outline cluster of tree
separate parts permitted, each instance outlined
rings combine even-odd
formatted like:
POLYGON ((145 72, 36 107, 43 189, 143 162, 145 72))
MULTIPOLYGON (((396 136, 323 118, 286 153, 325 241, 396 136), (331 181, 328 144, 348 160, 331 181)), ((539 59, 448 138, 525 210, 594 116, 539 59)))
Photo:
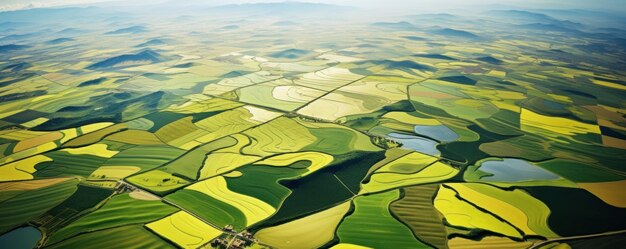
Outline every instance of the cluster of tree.
POLYGON ((370 135, 372 143, 380 147, 385 149, 389 149, 398 147, 402 146, 402 143, 399 142, 388 138, 374 135, 368 134, 369 135, 370 135))

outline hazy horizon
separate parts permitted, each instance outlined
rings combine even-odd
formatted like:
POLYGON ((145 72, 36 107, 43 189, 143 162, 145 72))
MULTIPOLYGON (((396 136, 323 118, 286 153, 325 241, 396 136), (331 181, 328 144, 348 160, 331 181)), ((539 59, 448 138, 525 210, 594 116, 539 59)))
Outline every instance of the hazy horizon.
MULTIPOLYGON (((320 3, 350 6, 367 9, 372 9, 388 11, 404 11, 408 12, 419 11, 438 11, 450 9, 473 8, 482 8, 486 7, 495 8, 547 9, 577 9, 607 11, 612 12, 626 13, 626 6, 623 2, 614 0, 600 0, 591 2, 582 0, 575 0, 566 2, 554 0, 531 0, 527 1, 517 0, 504 0, 500 1, 492 0, 482 0, 478 1, 474 0, 467 1, 463 0, 442 0, 435 3, 431 1, 421 0, 410 1, 402 0, 366 0, 362 1, 352 0, 314 0, 310 1, 293 1, 296 2, 303 2, 320 3)), ((175 1, 167 0, 152 1, 140 0, 121 1, 117 0, 36 0, 32 1, 12 0, 5 0, 0 3, 0 11, 5 11, 35 8, 75 6, 87 5, 85 6, 102 5, 120 6, 131 5, 152 5, 175 1)), ((286 2, 282 0, 229 0, 225 1, 205 0, 193 0, 182 3, 176 1, 176 4, 197 4, 216 5, 273 2, 286 2)))

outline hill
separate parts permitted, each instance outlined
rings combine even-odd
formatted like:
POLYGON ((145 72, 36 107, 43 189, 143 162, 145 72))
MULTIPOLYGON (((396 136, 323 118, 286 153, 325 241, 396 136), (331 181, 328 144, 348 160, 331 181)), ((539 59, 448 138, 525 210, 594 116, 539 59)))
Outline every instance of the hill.
POLYGON ((100 69, 122 67, 131 66, 143 64, 150 64, 165 61, 165 59, 158 53, 148 49, 138 53, 134 54, 126 54, 114 57, 98 62, 87 67, 87 69, 100 69))
POLYGON ((154 38, 155 39, 151 39, 145 42, 135 46, 136 47, 143 47, 150 46, 163 45, 167 44, 169 41, 168 39, 154 38))
POLYGON ((256 3, 234 4, 224 5, 211 8, 212 11, 216 11, 222 13, 238 13, 261 14, 265 15, 268 14, 276 15, 295 14, 304 15, 316 13, 324 13, 342 11, 352 10, 352 7, 318 3, 300 2, 278 2, 274 3, 256 3))
POLYGON ((473 33, 467 31, 449 28, 442 28, 444 29, 439 29, 431 30, 430 33, 433 34, 443 36, 458 38, 474 40, 478 40, 482 38, 481 37, 473 33))
POLYGON ((375 26, 376 27, 393 29, 404 30, 414 30, 417 28, 412 24, 411 23, 404 21, 400 21, 402 22, 376 22, 371 24, 371 26, 375 26))
POLYGON ((109 35, 126 34, 133 34, 142 33, 147 31, 146 27, 138 25, 134 25, 136 26, 132 26, 124 28, 119 29, 105 33, 105 34, 109 35))
POLYGON ((0 52, 7 52, 19 50, 25 49, 29 47, 30 46, 25 45, 9 44, 7 45, 0 45, 0 52))
POLYGON ((51 40, 50 40, 45 43, 47 44, 54 45, 63 43, 71 41, 74 41, 74 39, 70 38, 59 38, 51 40))
POLYGON ((306 55, 310 54, 311 52, 306 50, 296 49, 289 49, 285 50, 270 54, 269 56, 270 56, 274 58, 279 58, 292 59, 299 58, 306 55))

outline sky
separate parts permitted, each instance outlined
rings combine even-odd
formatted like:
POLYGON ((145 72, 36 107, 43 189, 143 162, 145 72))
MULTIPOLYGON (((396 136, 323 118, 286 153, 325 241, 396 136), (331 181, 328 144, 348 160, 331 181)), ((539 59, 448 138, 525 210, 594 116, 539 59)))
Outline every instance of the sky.
MULTIPOLYGON (((626 0, 299 0, 301 1, 316 2, 354 6, 363 8, 372 9, 382 8, 387 9, 435 10, 447 8, 465 8, 468 6, 500 6, 526 8, 530 9, 545 8, 555 8, 586 9, 609 10, 619 12, 626 13, 626 0)), ((123 5, 128 4, 136 4, 162 2, 176 0, 126 0, 122 1, 118 0, 0 0, 0 10, 11 10, 36 7, 49 7, 110 2, 123 5)), ((193 2, 213 4, 245 3, 254 2, 281 2, 285 0, 192 0, 193 2)), ((182 1, 176 1, 178 4, 182 1)), ((183 2, 190 2, 189 0, 183 2)))

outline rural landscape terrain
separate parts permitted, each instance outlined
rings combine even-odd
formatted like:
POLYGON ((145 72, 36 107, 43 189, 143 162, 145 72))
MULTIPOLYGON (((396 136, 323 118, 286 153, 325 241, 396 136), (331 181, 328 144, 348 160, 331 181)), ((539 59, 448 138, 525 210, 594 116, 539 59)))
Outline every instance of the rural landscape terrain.
POLYGON ((395 248, 623 248, 626 243, 626 28, 626 17, 608 12, 574 9, 482 9, 469 14, 440 12, 383 16, 364 14, 356 7, 314 3, 286 2, 202 6, 182 5, 115 8, 106 6, 42 8, 0 12, 0 248, 395 248))

